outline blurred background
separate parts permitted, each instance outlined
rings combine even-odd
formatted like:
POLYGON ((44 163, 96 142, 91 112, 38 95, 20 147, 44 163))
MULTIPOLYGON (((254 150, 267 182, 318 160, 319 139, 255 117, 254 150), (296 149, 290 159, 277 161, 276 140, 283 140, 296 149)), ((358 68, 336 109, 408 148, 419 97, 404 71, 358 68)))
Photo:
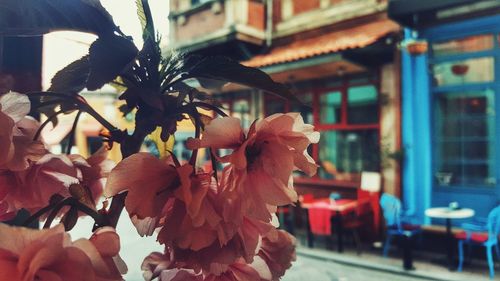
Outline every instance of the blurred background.
MULTIPOLYGON (((295 174, 295 187, 303 199, 299 205, 280 208, 282 227, 296 234, 301 244, 316 237, 315 252, 306 255, 332 254, 329 239, 340 231, 333 228, 325 233, 312 233, 312 223, 327 224, 316 219, 304 198, 344 200, 357 202, 354 212, 361 226, 355 226, 356 234, 346 231, 346 251, 355 257, 353 245, 359 242, 370 262, 398 266, 404 253, 395 251, 392 259, 380 259, 380 247, 387 236, 387 221, 379 204, 381 194, 390 194, 399 200, 406 220, 420 229, 425 241, 414 253, 418 270, 435 272, 428 280, 463 278, 487 278, 488 264, 484 251, 473 252, 477 267, 470 267, 470 276, 451 272, 428 257, 447 253, 441 246, 452 241, 452 261, 457 254, 455 235, 464 229, 463 224, 487 219, 489 214, 500 202, 500 122, 496 113, 500 108, 500 100, 496 96, 500 90, 500 1, 495 0, 157 0, 150 0, 156 27, 162 36, 162 49, 164 53, 174 50, 209 55, 229 56, 245 65, 260 68, 276 80, 287 85, 303 104, 289 102, 263 92, 238 85, 228 85, 211 93, 223 104, 230 115, 240 118, 243 126, 248 129, 253 120, 279 112, 298 112, 321 133, 320 143, 311 147, 309 152, 320 167, 317 175, 311 178, 295 174), (428 209, 453 206, 474 211, 472 216, 454 219, 429 215, 428 209), (363 175, 372 175, 364 179, 369 187, 368 195, 362 192, 363 175), (358 208, 364 200, 368 203, 365 211, 358 208)), ((51 77, 62 67, 86 54, 89 46, 95 38, 91 35, 75 32, 56 32, 40 37, 22 37, 0 36, 0 94, 10 89, 22 92, 49 88, 51 77)), ((100 113, 118 127, 132 129, 133 112, 124 117, 118 110, 117 89, 106 85, 100 91, 81 93, 100 113)), ((140 27, 133 0, 101 0, 125 34, 131 35, 139 49, 142 44, 140 27)), ((89 116, 82 116, 76 132, 76 141, 72 151, 85 156, 95 152, 102 144, 99 134, 103 127, 89 116)), ((54 152, 65 151, 74 116, 62 117, 60 126, 43 134, 54 152)), ((193 135, 192 125, 187 121, 179 125, 174 150, 181 160, 186 160, 191 153, 184 148, 185 139, 193 135)), ((368 280, 359 277, 326 272, 319 280, 368 280)), ((319 264, 304 257, 297 262, 304 268, 319 264)), ((153 140, 144 144, 144 150, 159 153, 153 140)), ((111 159, 120 160, 119 147, 113 147, 111 159)), ((301 275, 296 269, 284 278, 296 278, 301 275)), ((344 215, 335 210, 326 220, 344 215)), ((327 259, 343 259, 347 255, 331 256, 327 259)), ((400 280, 383 275, 380 279, 400 280)), ((396 274, 408 275, 407 270, 396 274)))

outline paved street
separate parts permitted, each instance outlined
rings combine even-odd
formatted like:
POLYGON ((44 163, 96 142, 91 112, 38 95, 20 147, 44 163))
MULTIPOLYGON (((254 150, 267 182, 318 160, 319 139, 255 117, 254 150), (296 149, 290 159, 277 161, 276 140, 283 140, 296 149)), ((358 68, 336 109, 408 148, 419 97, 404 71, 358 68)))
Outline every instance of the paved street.
MULTIPOLYGON (((299 254, 292 267, 282 279, 282 281, 365 281, 407 281, 426 280, 420 278, 412 277, 376 270, 372 270, 362 267, 356 267, 336 262, 326 260, 319 258, 314 258, 299 254)), ((145 256, 154 251, 162 251, 162 247, 156 243, 154 237, 140 237, 136 232, 129 219, 124 212, 118 224, 117 230, 120 235, 122 246, 122 250, 121 255, 128 266, 128 273, 124 277, 126 281, 139 281, 143 280, 140 266, 145 256)), ((72 239, 75 240, 79 238, 89 238, 92 220, 88 218, 84 218, 78 223, 76 228, 71 231, 72 239)), ((362 256, 360 262, 377 262, 362 256)), ((309 250, 303 248, 298 252, 303 252, 308 253, 309 250)), ((324 253, 327 257, 329 252, 321 251, 318 253, 324 253)))
POLYGON ((301 281, 305 280, 312 281, 390 281, 412 281, 417 280, 422 281, 423 279, 398 275, 395 274, 372 270, 335 263, 330 261, 326 261, 299 255, 297 260, 289 270, 282 280, 283 281, 301 281))

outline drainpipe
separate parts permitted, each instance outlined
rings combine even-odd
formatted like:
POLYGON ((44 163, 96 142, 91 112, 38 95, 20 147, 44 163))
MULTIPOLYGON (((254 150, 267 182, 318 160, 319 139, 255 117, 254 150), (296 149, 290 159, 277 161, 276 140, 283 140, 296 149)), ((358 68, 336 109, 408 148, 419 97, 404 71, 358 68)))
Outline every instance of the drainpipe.
POLYGON ((265 34, 266 44, 266 48, 270 47, 272 42, 273 22, 273 0, 266 0, 266 27, 265 34))

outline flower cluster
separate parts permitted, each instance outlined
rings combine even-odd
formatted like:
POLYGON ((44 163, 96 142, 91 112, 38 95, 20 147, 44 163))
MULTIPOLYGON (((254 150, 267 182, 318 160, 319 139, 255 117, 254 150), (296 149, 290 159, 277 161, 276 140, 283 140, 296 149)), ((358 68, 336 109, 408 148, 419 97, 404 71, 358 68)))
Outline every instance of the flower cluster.
POLYGON ((0 279, 18 281, 32 280, 49 281, 57 280, 86 281, 115 281, 122 280, 122 275, 128 270, 118 254, 120 247, 119 237, 112 228, 102 228, 97 231, 88 239, 80 239, 72 242, 68 234, 64 232, 63 226, 59 225, 53 228, 44 230, 35 230, 18 227, 10 227, 0 223, 0 234, 2 238, 0 242, 0 279))
POLYGON ((19 209, 23 208, 33 213, 45 207, 50 203, 52 198, 66 198, 73 197, 94 210, 98 200, 102 194, 105 178, 114 165, 113 161, 107 160, 107 150, 103 148, 87 159, 77 155, 56 155, 49 152, 40 136, 40 123, 27 115, 30 110, 30 101, 26 95, 12 92, 0 96, 0 220, 7 220, 13 218, 19 209))
POLYGON ((157 240, 166 247, 163 253, 153 253, 144 260, 143 267, 146 280, 157 278, 162 281, 169 280, 278 280, 295 258, 295 240, 290 234, 276 229, 273 223, 277 206, 292 204, 298 199, 293 187, 293 171, 300 170, 313 175, 317 167, 307 152, 308 145, 319 141, 319 133, 313 131, 313 127, 304 123, 299 113, 273 115, 253 123, 246 134, 240 125, 240 120, 230 117, 213 119, 205 128, 200 138, 188 139, 188 148, 195 150, 202 148, 219 149, 232 149, 232 153, 217 158, 219 162, 226 163, 218 181, 214 174, 195 167, 187 163, 181 165, 173 158, 158 159, 147 153, 137 153, 121 161, 110 173, 105 190, 106 197, 128 191, 125 201, 125 207, 140 235, 153 235, 157 229, 157 240))

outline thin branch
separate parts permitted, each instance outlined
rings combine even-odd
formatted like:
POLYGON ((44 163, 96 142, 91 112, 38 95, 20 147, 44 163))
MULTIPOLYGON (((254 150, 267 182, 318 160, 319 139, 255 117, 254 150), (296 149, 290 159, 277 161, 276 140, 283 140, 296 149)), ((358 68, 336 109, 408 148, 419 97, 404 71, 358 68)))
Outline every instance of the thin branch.
MULTIPOLYGON (((201 130, 203 126, 203 124, 200 118, 199 112, 197 111, 196 107, 193 107, 191 111, 190 115, 195 121, 195 138, 199 138, 201 133, 201 130)), ((198 155, 198 149, 194 149, 190 158, 189 163, 190 164, 194 167, 196 163, 197 153, 198 155)))
POLYGON ((48 117, 48 119, 43 122, 38 129, 35 134, 33 138, 34 141, 38 140, 43 129, 55 118, 60 114, 64 113, 64 111, 62 110, 60 110, 56 112, 55 113, 48 117))
POLYGON ((50 227, 53 221, 61 209, 65 206, 65 201, 67 200, 64 200, 55 205, 55 206, 47 218, 47 219, 43 227, 45 229, 50 227))
POLYGON ((35 96, 37 95, 42 96, 57 97, 59 98, 73 101, 78 107, 81 111, 86 112, 92 116, 107 129, 110 131, 114 131, 118 129, 114 126, 98 113, 88 104, 82 96, 78 95, 74 96, 70 96, 65 94, 52 92, 32 92, 27 95, 35 96))
POLYGON ((56 204, 49 204, 49 205, 41 209, 34 214, 32 215, 24 221, 22 225, 24 226, 28 226, 29 225, 39 218, 41 216, 54 208, 56 204))
POLYGON ((82 111, 78 111, 72 126, 69 137, 67 150, 66 153, 67 154, 69 155, 71 153, 71 149, 73 145, 76 131, 76 128, 80 117, 82 113, 82 111))
POLYGON ((107 218, 86 205, 82 203, 75 198, 69 197, 57 203, 54 207, 52 211, 49 215, 43 227, 44 228, 50 228, 53 221, 61 209, 65 206, 71 206, 76 208, 80 211, 88 215, 94 219, 96 225, 101 226, 110 225, 109 220, 107 218))
POLYGON ((207 103, 201 102, 191 102, 191 104, 197 107, 200 107, 206 109, 211 110, 215 112, 219 115, 223 117, 228 117, 228 115, 218 107, 207 103))

